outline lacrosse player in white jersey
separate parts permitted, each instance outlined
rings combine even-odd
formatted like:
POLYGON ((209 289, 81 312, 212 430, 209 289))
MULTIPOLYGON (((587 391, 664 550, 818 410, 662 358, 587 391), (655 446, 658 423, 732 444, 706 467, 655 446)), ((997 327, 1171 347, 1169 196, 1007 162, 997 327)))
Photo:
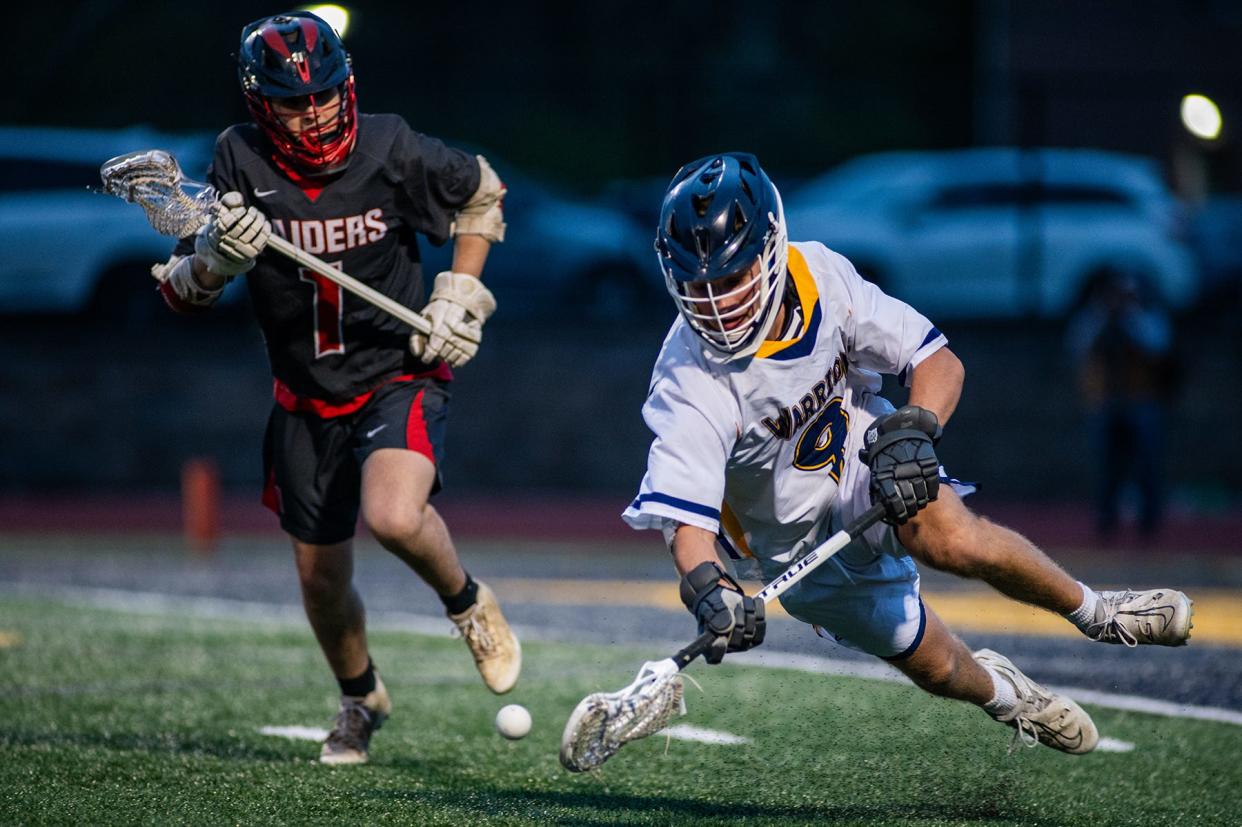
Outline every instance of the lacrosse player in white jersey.
POLYGON ((682 599, 704 629, 719 633, 708 662, 762 643, 766 624, 763 603, 745 595, 723 559, 753 555, 767 581, 875 503, 885 505, 886 518, 779 598, 787 612, 844 644, 887 660, 931 694, 972 702, 1016 730, 1015 739, 1077 754, 1090 752, 1099 740, 1093 721, 1075 702, 1028 679, 1008 658, 987 649, 971 653, 920 598, 916 562, 986 582, 1007 596, 1063 615, 1089 638, 1107 643, 1181 645, 1190 637, 1191 601, 1174 590, 1097 592, 1073 579, 1025 538, 968 510, 955 483, 942 476, 934 449, 959 400, 964 368, 930 320, 860 277, 848 260, 818 243, 788 243, 780 196, 752 154, 727 153, 690 162, 675 175, 663 202, 655 248, 668 287, 680 311, 657 359, 643 416, 655 435, 640 492, 623 515, 631 527, 663 529, 680 576, 682 599), (909 390, 909 405, 897 410, 879 394, 882 374, 894 374, 909 390))

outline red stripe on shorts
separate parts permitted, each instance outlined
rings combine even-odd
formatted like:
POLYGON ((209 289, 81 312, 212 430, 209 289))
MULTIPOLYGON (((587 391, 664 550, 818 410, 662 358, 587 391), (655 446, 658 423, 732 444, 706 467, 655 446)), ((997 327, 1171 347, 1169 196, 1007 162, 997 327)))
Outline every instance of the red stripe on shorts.
POLYGON ((378 388, 393 382, 400 382, 427 377, 448 381, 453 379, 451 368, 442 360, 432 370, 392 377, 382 382, 376 387, 362 393, 352 399, 341 402, 332 402, 298 395, 277 377, 273 379, 274 398, 281 407, 292 413, 310 413, 320 418, 327 419, 354 413, 365 405, 378 388))
POLYGON ((422 406, 424 391, 420 389, 413 401, 410 408, 406 424, 406 438, 407 448, 425 456, 435 465, 435 458, 431 443, 428 436, 422 406))
POLYGON ((280 489, 275 480, 275 471, 273 467, 268 473, 267 479, 263 488, 261 499, 262 504, 278 516, 282 516, 283 506, 280 489))

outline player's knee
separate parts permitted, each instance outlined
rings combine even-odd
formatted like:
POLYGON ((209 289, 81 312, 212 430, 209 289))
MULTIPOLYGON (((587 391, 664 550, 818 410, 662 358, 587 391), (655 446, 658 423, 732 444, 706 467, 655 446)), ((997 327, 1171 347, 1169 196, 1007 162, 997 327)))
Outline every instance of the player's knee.
POLYGON ((407 545, 421 532, 423 525, 423 508, 407 505, 403 506, 376 504, 364 508, 363 513, 364 524, 371 533, 382 545, 389 546, 394 544, 407 545))
POLYGON ((922 689, 932 694, 939 695, 949 695, 951 688, 955 685, 959 666, 957 656, 953 651, 946 651, 920 663, 918 670, 907 672, 912 680, 922 689))
POLYGON ((926 564, 939 570, 966 576, 977 573, 986 563, 989 551, 982 537, 980 518, 967 512, 950 521, 940 521, 932 525, 923 526, 911 537, 908 546, 913 553, 926 564))
POLYGON ((335 568, 321 567, 299 567, 299 580, 304 603, 311 607, 324 607, 334 605, 347 593, 350 586, 350 579, 335 568))

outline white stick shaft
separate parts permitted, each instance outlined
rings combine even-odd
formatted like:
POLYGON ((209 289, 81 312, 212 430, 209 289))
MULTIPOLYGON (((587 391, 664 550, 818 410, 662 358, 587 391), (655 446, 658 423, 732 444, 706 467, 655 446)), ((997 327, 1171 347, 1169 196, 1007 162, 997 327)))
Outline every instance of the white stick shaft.
POLYGON ((400 320, 424 335, 429 334, 431 329, 429 322, 419 314, 328 264, 317 257, 295 246, 285 239, 272 234, 266 246, 332 281, 344 289, 400 320))
POLYGON ((864 513, 858 522, 839 531, 823 543, 801 558, 778 577, 758 592, 754 597, 763 599, 768 604, 837 553, 878 520, 883 511, 880 506, 872 506, 870 510, 864 513))

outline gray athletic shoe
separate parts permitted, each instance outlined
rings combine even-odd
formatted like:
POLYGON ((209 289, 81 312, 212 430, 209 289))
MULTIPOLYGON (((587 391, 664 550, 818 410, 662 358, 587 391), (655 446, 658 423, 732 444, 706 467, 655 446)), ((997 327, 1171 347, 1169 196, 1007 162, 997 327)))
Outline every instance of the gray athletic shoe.
POLYGON ((448 614, 455 625, 458 633, 468 645, 485 685, 494 693, 503 694, 511 690, 519 677, 521 666, 521 648, 518 639, 509 626, 491 589, 485 583, 479 582, 476 603, 462 614, 448 614))
POLYGON ((340 707, 333 728, 322 746, 319 763, 335 765, 363 764, 369 760, 369 742, 373 731, 378 730, 391 712, 392 705, 385 687, 377 674, 375 689, 363 698, 342 697, 340 707))
POLYGON ((1011 752, 1018 744, 1033 747, 1040 743, 1070 754, 1083 754, 1092 751, 1099 741, 1098 732, 1090 716, 1072 700, 1062 695, 1052 693, 1027 677, 1007 658, 991 650, 983 649, 972 654, 977 662, 997 672, 1014 686, 1018 702, 1012 713, 994 718, 1016 729, 1011 752))
POLYGON ((1132 648, 1140 644, 1171 646, 1185 645, 1191 634, 1193 603, 1183 592, 1168 589, 1156 589, 1139 592, 1127 590, 1098 592, 1099 599, 1094 622, 1087 627, 1085 634, 1093 640, 1115 644, 1123 644, 1132 648))

